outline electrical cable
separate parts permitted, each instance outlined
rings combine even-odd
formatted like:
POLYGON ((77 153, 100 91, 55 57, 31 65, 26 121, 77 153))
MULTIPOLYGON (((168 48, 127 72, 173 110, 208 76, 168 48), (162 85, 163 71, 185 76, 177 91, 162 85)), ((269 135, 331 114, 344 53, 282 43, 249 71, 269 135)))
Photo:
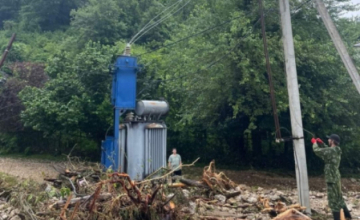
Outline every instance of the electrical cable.
MULTIPOLYGON (((222 60, 222 59, 226 57, 240 45, 240 43, 236 45, 226 53, 222 56, 214 61, 213 61, 206 66, 207 67, 202 68, 202 67, 196 71, 192 73, 194 74, 200 71, 200 70, 207 69, 211 67, 222 60)), ((170 79, 162 80, 152 80, 152 82, 156 82, 161 81, 161 82, 166 81, 172 81, 183 77, 188 75, 182 75, 182 76, 170 79)), ((249 33, 244 35, 244 36, 239 39, 240 41, 244 39, 249 36, 253 32, 249 32, 249 33)), ((253 24, 252 28, 256 28, 254 27, 259 23, 260 19, 260 18, 253 24)))
MULTIPOLYGON (((243 17, 244 16, 240 16, 226 21, 217 25, 215 25, 201 31, 191 35, 189 35, 176 41, 172 43, 167 44, 154 49, 144 53, 137 55, 139 57, 146 54, 152 53, 161 49, 164 48, 172 46, 178 43, 194 37, 198 36, 211 30, 215 29, 219 27, 224 27, 221 25, 228 24, 232 21, 235 20, 236 20, 243 17)), ((309 1, 304 2, 299 6, 295 9, 292 11, 297 11, 301 8, 306 4, 307 4, 312 1, 311 0, 307 0, 309 1)), ((265 17, 267 13, 271 11, 275 11, 275 9, 268 9, 264 15, 265 17)), ((250 14, 251 14, 251 12, 247 13, 250 14)), ((292 15, 294 15, 293 13, 292 15)))
POLYGON ((193 37, 199 36, 200 35, 209 31, 220 27, 225 27, 222 25, 226 24, 230 24, 231 21, 236 20, 244 17, 242 16, 238 16, 240 17, 236 17, 230 20, 228 20, 224 22, 217 25, 212 26, 209 28, 203 30, 194 34, 190 35, 187 36, 176 41, 172 43, 167 44, 159 47, 152 50, 138 55, 140 57, 145 54, 147 54, 152 53, 161 49, 164 48, 172 46, 180 42, 184 41, 193 37))
POLYGON ((161 12, 150 20, 138 33, 136 33, 130 41, 130 42, 135 38, 143 31, 149 26, 150 26, 151 22, 152 22, 158 17, 162 14, 166 12, 168 10, 173 7, 177 4, 178 4, 183 0, 178 0, 180 1, 177 1, 171 5, 166 8, 161 12))
POLYGON ((171 12, 167 14, 167 15, 156 22, 148 27, 148 28, 141 33, 141 35, 134 39, 129 42, 129 44, 133 44, 135 42, 148 32, 152 29, 157 26, 170 17, 178 12, 191 2, 191 0, 190 0, 187 2, 182 6, 174 12, 172 14, 171 12))
MULTIPOLYGON (((156 49, 154 51, 158 50, 164 47, 172 46, 173 45, 182 41, 201 34, 207 32, 205 31, 211 30, 221 25, 217 25, 216 25, 197 33, 190 35, 175 42, 156 49)), ((204 69, 207 69, 211 67, 230 54, 230 52, 231 52, 237 48, 237 46, 236 46, 223 56, 207 65, 204 69)), ((165 81, 176 80, 185 76, 186 75, 183 75, 178 77, 170 79, 164 80, 155 80, 152 82, 161 82, 165 81)), ((312 0, 308 0, 295 9, 296 12, 298 10, 306 4, 310 2, 312 0)), ((281 127, 279 123, 277 124, 280 126, 276 126, 276 134, 281 132, 278 131, 282 128, 283 129, 285 128, 281 127)), ((303 130, 313 136, 315 135, 301 126, 303 130)), ((140 91, 138 95, 139 95, 149 87, 151 86, 149 85, 144 88, 144 89, 140 91)), ((225 24, 230 22, 233 20, 238 19, 238 17, 231 20, 229 20, 221 24, 225 24)), ((255 22, 254 26, 254 28, 257 23, 263 19, 260 15, 260 19, 255 22)), ((261 12, 261 15, 265 16, 270 10, 269 10, 265 13, 261 12)), ((276 135, 276 139, 281 139, 281 135, 276 135)), ((195 74, 204 68, 201 68, 196 71, 192 74, 195 74)), ((142 54, 140 54, 140 56, 144 54, 154 52, 150 51, 142 54)), ((246 37, 245 35, 242 39, 246 37)), ((299 124, 297 121, 295 122, 299 124)), ((285 130, 289 131, 288 129, 285 130)), ((279 122, 278 119, 277 122, 279 122)), ((275 122, 276 124, 276 119, 275 122)))
POLYGON ((308 0, 306 1, 301 4, 294 10, 293 10, 295 13, 299 10, 305 5, 311 2, 313 0, 308 0))
MULTIPOLYGON (((230 20, 224 22, 220 24, 216 25, 192 35, 186 36, 186 37, 169 44, 170 45, 165 45, 159 48, 157 48, 153 51, 147 52, 144 53, 139 55, 139 56, 156 51, 162 48, 172 46, 178 43, 183 41, 200 35, 221 26, 222 25, 229 23, 234 20, 241 18, 242 17, 237 17, 230 20)), ((136 34, 133 38, 139 35, 141 31, 145 30, 148 26, 149 27, 151 22, 162 14, 164 13, 171 8, 183 1, 179 0, 165 9, 160 13, 152 19, 136 34)), ((160 82, 171 81, 179 79, 185 77, 185 75, 183 75, 178 77, 170 79, 160 80, 155 80, 147 81, 151 83, 154 82, 160 82)), ((214 65, 225 57, 229 55, 229 53, 228 53, 216 61, 213 62, 208 65, 205 69, 209 68, 214 65)), ((21 103, 21 101, 17 102, 19 103, 13 103, 4 107, 0 109, 1 110, 5 109, 17 104, 21 103)), ((296 12, 298 10, 306 4, 312 1, 308 0, 295 9, 296 12)), ((268 9, 264 14, 265 17, 269 12, 274 11, 274 9, 268 9)), ((305 131, 314 136, 311 132, 304 129, 304 131, 305 131)), ((260 20, 260 19, 255 22, 254 27, 260 20)), ((202 69, 201 67, 199 70, 195 71, 195 73, 202 69)), ((144 91, 142 91, 137 94, 139 95, 144 91)), ((247 35, 242 38, 242 39, 246 37, 247 37, 247 35)), ((86 76, 84 76, 79 77, 82 78, 86 76)), ((236 47, 231 50, 231 51, 235 49, 236 47)), ((4 119, 7 120, 9 119, 4 119)))
POLYGON ((160 24, 165 20, 178 12, 182 9, 188 4, 189 4, 191 0, 190 0, 185 4, 172 14, 170 14, 159 20, 159 21, 152 25, 145 31, 139 36, 130 43, 131 44, 138 40, 139 39, 143 36, 148 32, 160 24))
MULTIPOLYGON (((189 38, 200 35, 200 33, 204 33, 209 30, 216 28, 216 27, 220 25, 216 25, 209 28, 200 32, 194 34, 181 39, 171 44, 171 46, 182 41, 189 38)), ((172 81, 183 77, 185 76, 176 77, 176 78, 161 80, 150 80, 146 82, 152 82, 157 83, 155 82, 172 81)), ((273 12, 276 10, 272 9, 268 9, 264 14, 264 16, 268 15, 269 12, 273 12)), ((260 21, 260 17, 253 25, 252 28, 256 28, 255 27, 258 23, 260 21)), ((241 18, 242 17, 236 17, 235 19, 229 20, 223 23, 228 23, 234 20, 241 18)), ((248 33, 248 34, 243 36, 240 40, 244 39, 245 38, 251 34, 252 33, 248 33)), ((151 50, 150 52, 146 52, 142 54, 138 55, 139 56, 149 53, 153 52, 151 50)), ((220 58, 219 61, 225 57, 230 54, 226 54, 225 56, 220 58)), ((214 60, 213 64, 208 65, 211 66, 217 63, 218 61, 216 63, 214 60)), ((165 45, 164 47, 170 46, 170 45, 165 45)), ((236 49, 236 47, 232 49, 231 50, 231 51, 235 49, 236 49)), ((158 49, 154 49, 156 50, 160 49, 159 47, 158 49)), ((195 73, 198 72, 197 70, 195 73)), ((209 67, 204 67, 207 68, 209 67)), ((251 14, 250 12, 249 14, 251 14)))

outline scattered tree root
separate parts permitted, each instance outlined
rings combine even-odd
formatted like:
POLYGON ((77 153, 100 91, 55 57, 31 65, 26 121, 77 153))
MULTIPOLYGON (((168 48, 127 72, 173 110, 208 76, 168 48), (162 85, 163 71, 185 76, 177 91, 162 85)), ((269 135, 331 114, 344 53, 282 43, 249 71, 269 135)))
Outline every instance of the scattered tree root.
MULTIPOLYGON (((301 213, 305 208, 297 204, 291 205, 280 198, 278 202, 261 197, 255 198, 259 195, 263 195, 236 184, 232 181, 222 172, 216 173, 215 162, 213 161, 203 170, 203 174, 199 181, 189 179, 179 178, 180 183, 172 183, 169 178, 172 172, 168 172, 160 177, 161 174, 152 175, 144 181, 134 181, 125 173, 110 172, 104 173, 97 167, 77 168, 71 163, 72 171, 65 167, 55 167, 61 172, 58 179, 45 179, 50 183, 54 183, 54 188, 47 184, 46 189, 41 196, 23 193, 20 194, 21 211, 27 214, 27 219, 38 220, 58 219, 63 220, 86 220, 90 219, 105 220, 111 219, 120 220, 126 219, 133 220, 147 219, 145 220, 166 219, 172 220, 187 219, 221 220, 226 219, 256 219, 267 218, 268 214, 276 220, 309 220, 310 218, 301 213)), ((195 162, 186 166, 192 166, 195 162)), ((9 191, 5 188, 4 192, 9 191)))

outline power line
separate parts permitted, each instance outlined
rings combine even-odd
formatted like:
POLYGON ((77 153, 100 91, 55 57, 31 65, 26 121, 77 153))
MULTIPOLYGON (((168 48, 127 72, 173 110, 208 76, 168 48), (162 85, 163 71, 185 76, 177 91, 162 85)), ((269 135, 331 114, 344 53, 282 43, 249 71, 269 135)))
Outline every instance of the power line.
MULTIPOLYGON (((199 72, 204 69, 207 69, 213 66, 219 62, 226 57, 240 45, 241 44, 238 44, 222 56, 214 61, 213 61, 210 63, 204 68, 200 68, 192 74, 199 72)), ((164 80, 153 80, 153 82, 155 82, 162 81, 160 82, 167 81, 172 81, 183 77, 187 75, 182 75, 182 76, 170 79, 164 80)), ((239 40, 242 40, 250 35, 252 33, 249 33, 245 35, 239 40)), ((253 24, 253 28, 257 25, 260 20, 260 18, 253 24)))
POLYGON ((150 26, 151 22, 152 22, 158 17, 162 14, 166 12, 168 10, 181 2, 181 0, 180 0, 178 1, 177 1, 173 4, 166 8, 161 12, 149 21, 138 33, 133 36, 129 42, 133 42, 131 41, 135 38, 143 31, 149 26, 150 26))
MULTIPOLYGON (((166 48, 174 45, 180 42, 184 41, 193 37, 195 37, 205 33, 209 31, 220 27, 225 27, 222 25, 228 24, 232 21, 236 20, 240 18, 242 18, 245 16, 240 16, 226 21, 217 25, 212 26, 199 32, 189 35, 176 41, 175 42, 164 45, 161 46, 150 51, 138 55, 136 55, 140 57, 143 55, 147 54, 152 53, 159 50, 163 48, 166 48)), ((295 12, 302 8, 302 7, 310 2, 311 2, 311 0, 307 0, 309 1, 304 2, 299 6, 295 9, 292 11, 296 11, 295 12)), ((271 11, 275 11, 275 9, 268 9, 267 12, 263 15, 266 16, 266 13, 267 13, 271 11)), ((247 14, 249 15, 252 13, 250 12, 247 14)))
MULTIPOLYGON (((131 41, 129 43, 131 44, 138 40, 139 39, 148 32, 152 29, 157 26, 170 17, 178 12, 191 2, 191 0, 188 0, 184 5, 179 8, 174 12, 170 11, 170 13, 169 13, 159 20, 157 21, 153 24, 149 26, 148 27, 148 28, 141 33, 140 31, 138 34, 142 33, 141 34, 141 35, 135 38, 134 36, 131 41)), ((179 0, 181 1, 183 0, 179 0)))
POLYGON ((311 2, 313 0, 308 0, 306 1, 305 1, 301 4, 294 10, 292 10, 296 12, 295 13, 299 10, 305 5, 311 2))
MULTIPOLYGON (((222 25, 229 23, 234 20, 241 18, 242 16, 241 17, 237 17, 206 29, 197 33, 187 36, 186 37, 164 46, 157 48, 152 51, 143 53, 137 56, 141 56, 145 54, 151 53, 158 50, 162 48, 171 46, 183 41, 202 34, 207 32, 208 31, 216 28, 222 25)), ((211 67, 219 62, 224 58, 228 56, 232 51, 236 49, 238 45, 237 45, 224 55, 218 59, 212 62, 204 68, 206 69, 210 68, 211 67)), ((184 75, 186 74, 170 79, 150 80, 147 82, 153 83, 171 81, 173 81, 184 77, 188 75, 184 75)), ((311 0, 307 0, 307 1, 303 3, 294 10, 297 11, 305 5, 311 2, 311 0)), ((272 8, 267 10, 264 14, 264 18, 265 17, 271 12, 278 11, 272 8)), ((261 21, 261 17, 253 24, 253 30, 257 24, 261 21)), ((194 72, 192 73, 195 74, 199 72, 203 69, 203 68, 200 68, 194 72)), ((251 34, 252 33, 247 34, 241 38, 241 40, 245 38, 251 34)), ((147 89, 143 89, 138 95, 139 95, 147 89)), ((148 88, 151 86, 147 86, 148 88)))
POLYGON ((189 35, 184 38, 178 40, 172 43, 167 44, 154 49, 148 52, 143 53, 137 56, 139 56, 139 57, 145 54, 153 53, 154 52, 160 50, 160 49, 172 46, 180 42, 184 41, 193 37, 199 36, 200 35, 209 31, 215 29, 219 27, 225 27, 222 25, 230 23, 231 21, 236 20, 243 17, 244 16, 238 16, 240 17, 236 17, 230 20, 228 20, 222 23, 211 27, 196 33, 191 35, 189 35))
POLYGON ((152 22, 157 18, 168 10, 181 2, 181 0, 177 1, 173 4, 166 8, 161 12, 154 17, 142 28, 141 29, 141 30, 134 35, 129 42, 131 42, 149 26, 150 26, 151 22, 152 22))

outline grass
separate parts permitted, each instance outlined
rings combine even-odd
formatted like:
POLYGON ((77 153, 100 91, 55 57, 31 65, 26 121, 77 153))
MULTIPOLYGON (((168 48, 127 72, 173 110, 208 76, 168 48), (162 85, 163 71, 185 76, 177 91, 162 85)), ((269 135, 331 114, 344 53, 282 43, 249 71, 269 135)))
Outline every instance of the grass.
POLYGON ((0 172, 0 177, 1 185, 7 187, 5 188, 10 187, 12 187, 18 184, 19 182, 17 178, 13 176, 8 175, 4 173, 0 172))

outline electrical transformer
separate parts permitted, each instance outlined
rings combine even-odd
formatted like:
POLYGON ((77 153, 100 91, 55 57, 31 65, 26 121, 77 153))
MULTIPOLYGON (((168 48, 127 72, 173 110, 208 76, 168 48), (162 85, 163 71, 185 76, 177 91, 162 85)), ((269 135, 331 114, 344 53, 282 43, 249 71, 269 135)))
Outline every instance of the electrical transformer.
POLYGON ((137 102, 135 110, 135 116, 132 112, 128 114, 123 123, 120 124, 118 132, 119 132, 118 139, 119 146, 118 150, 112 147, 111 142, 114 140, 109 136, 102 144, 103 149, 102 154, 103 165, 108 168, 110 166, 114 169, 129 174, 130 177, 135 180, 140 180, 162 167, 166 167, 166 150, 167 128, 165 123, 159 119, 169 111, 169 106, 167 102, 163 101, 144 100, 137 102), (117 167, 110 161, 121 161, 117 167))

